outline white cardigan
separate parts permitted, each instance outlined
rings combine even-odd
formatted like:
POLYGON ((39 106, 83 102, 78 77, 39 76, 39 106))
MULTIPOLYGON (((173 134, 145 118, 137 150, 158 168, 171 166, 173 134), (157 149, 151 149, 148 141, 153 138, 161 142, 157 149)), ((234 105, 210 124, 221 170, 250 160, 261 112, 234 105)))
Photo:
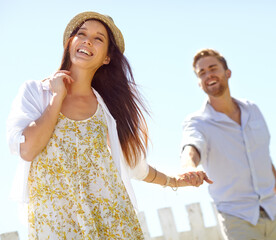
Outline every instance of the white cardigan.
MULTIPOLYGON (((18 94, 13 103, 12 108, 7 121, 7 137, 10 150, 12 154, 17 154, 19 157, 19 164, 16 173, 11 193, 12 199, 22 203, 28 203, 29 199, 27 182, 31 163, 20 158, 20 143, 25 142, 25 138, 22 134, 24 129, 33 121, 34 121, 40 117, 50 102, 52 95, 49 86, 49 80, 43 81, 26 81, 21 87, 18 94)), ((130 178, 134 178, 142 181, 148 174, 149 170, 149 166, 145 160, 141 160, 135 168, 131 169, 127 164, 123 156, 123 155, 119 140, 116 126, 116 122, 112 116, 100 95, 93 89, 94 92, 97 98, 98 103, 102 106, 107 123, 111 151, 112 157, 118 170, 134 207, 137 211, 137 203, 131 183, 130 178)))

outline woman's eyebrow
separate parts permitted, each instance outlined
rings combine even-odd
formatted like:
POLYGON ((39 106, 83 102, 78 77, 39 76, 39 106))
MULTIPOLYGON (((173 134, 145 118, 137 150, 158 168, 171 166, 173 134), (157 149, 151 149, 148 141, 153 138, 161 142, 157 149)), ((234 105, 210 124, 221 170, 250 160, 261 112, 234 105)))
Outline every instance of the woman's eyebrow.
POLYGON ((105 34, 100 32, 98 32, 96 33, 104 37, 105 38, 106 38, 105 34))
MULTIPOLYGON (((105 34, 101 32, 98 32, 96 33, 104 37, 105 38, 106 38, 105 34)), ((85 31, 89 30, 85 27, 80 27, 79 30, 87 30, 85 31)))

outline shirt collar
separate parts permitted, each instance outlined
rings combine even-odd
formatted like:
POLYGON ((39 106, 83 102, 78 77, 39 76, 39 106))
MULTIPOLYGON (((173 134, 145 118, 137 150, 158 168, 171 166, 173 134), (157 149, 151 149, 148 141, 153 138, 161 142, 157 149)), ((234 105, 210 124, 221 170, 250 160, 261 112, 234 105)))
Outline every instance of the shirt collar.
MULTIPOLYGON (((201 109, 202 113, 202 115, 206 118, 211 119, 218 122, 233 122, 228 116, 223 113, 217 112, 211 105, 208 100, 205 100, 203 105, 201 109)), ((239 100, 235 98, 233 98, 235 102, 239 105, 241 112, 241 120, 242 126, 245 126, 248 121, 249 117, 249 114, 248 109, 246 104, 243 100, 239 100)))

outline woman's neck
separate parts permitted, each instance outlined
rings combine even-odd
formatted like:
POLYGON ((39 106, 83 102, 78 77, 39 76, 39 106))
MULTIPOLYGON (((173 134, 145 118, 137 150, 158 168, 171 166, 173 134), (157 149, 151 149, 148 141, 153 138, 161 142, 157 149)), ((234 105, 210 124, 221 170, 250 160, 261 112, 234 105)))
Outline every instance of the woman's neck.
POLYGON ((82 70, 71 68, 70 70, 71 74, 69 75, 73 78, 74 82, 70 85, 70 90, 68 93, 68 94, 73 95, 81 95, 85 96, 86 95, 90 95, 92 91, 91 89, 91 85, 95 72, 91 72, 91 69, 90 71, 81 69, 82 70))

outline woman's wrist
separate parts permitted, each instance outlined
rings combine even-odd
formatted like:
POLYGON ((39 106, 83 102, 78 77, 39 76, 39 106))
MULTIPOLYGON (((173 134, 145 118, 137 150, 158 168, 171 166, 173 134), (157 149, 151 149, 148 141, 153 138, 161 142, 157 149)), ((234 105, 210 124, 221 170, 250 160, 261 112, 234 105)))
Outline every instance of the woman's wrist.
POLYGON ((177 183, 177 180, 174 176, 173 178, 168 176, 166 176, 166 181, 164 185, 163 186, 164 188, 168 186, 170 186, 175 192, 178 188, 177 183))

